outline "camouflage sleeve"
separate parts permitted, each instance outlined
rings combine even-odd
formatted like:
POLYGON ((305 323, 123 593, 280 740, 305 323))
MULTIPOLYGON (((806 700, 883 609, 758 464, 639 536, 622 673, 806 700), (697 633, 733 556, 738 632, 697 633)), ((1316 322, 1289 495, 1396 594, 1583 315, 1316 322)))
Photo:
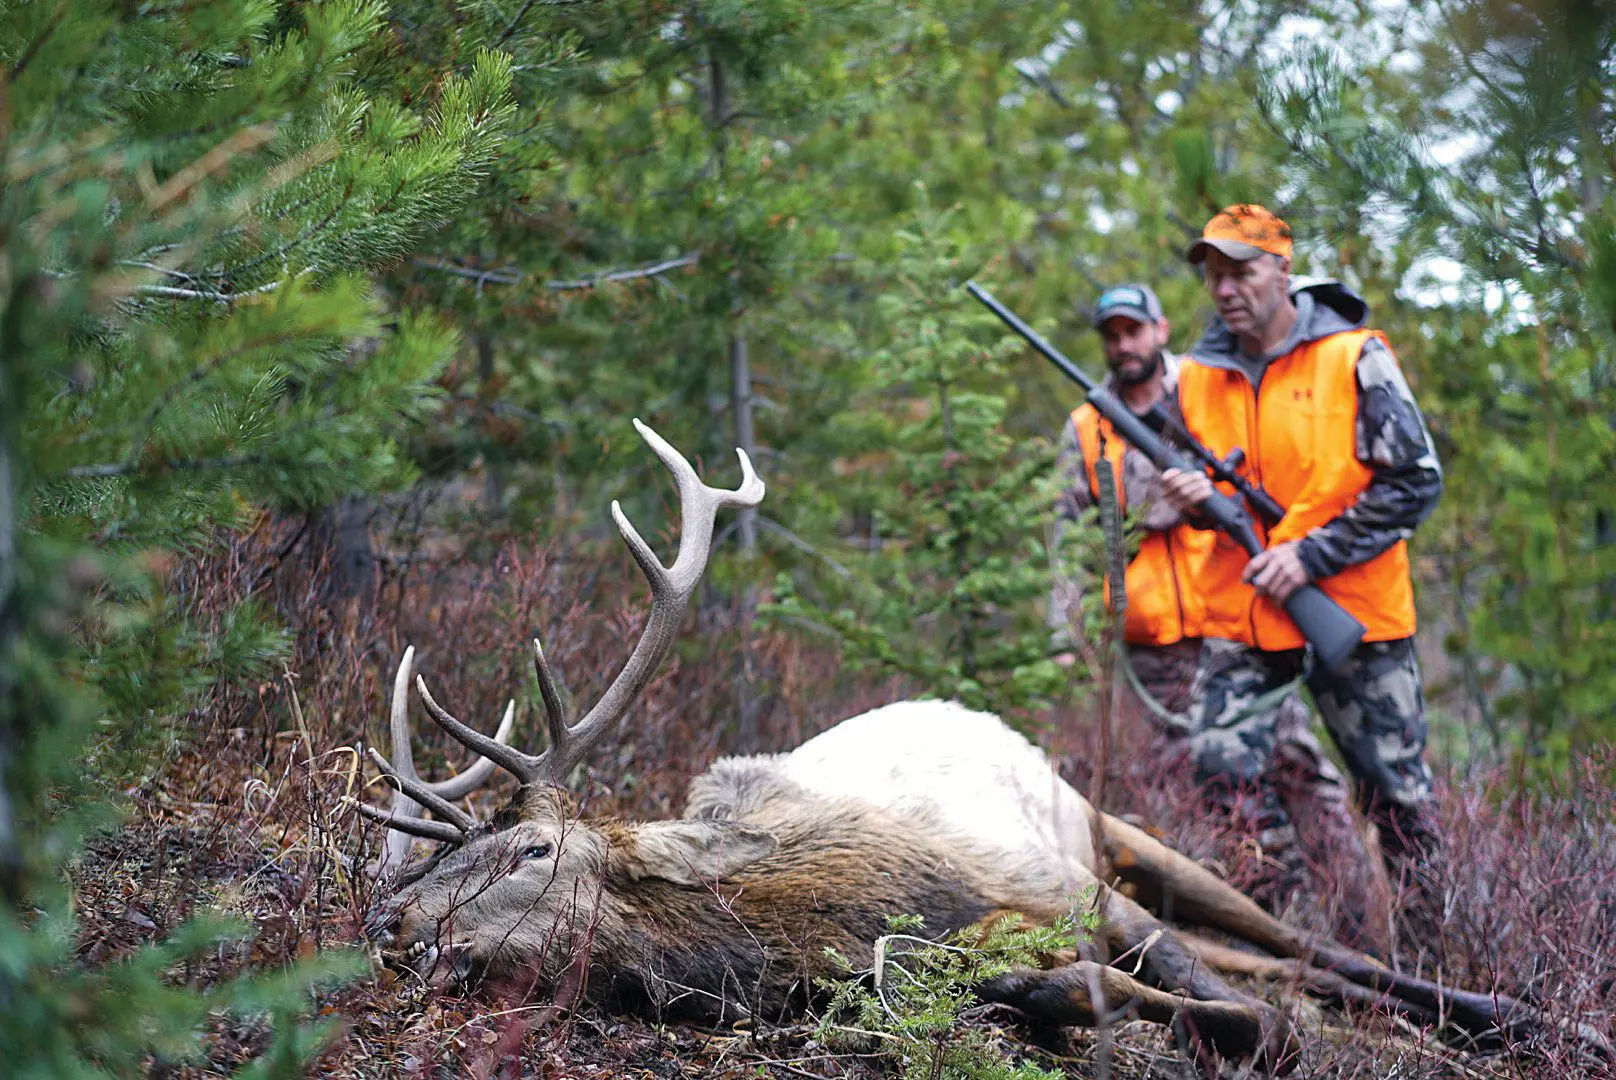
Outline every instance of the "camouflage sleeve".
POLYGON ((1377 338, 1367 340, 1355 368, 1359 391, 1356 425, 1356 457, 1374 472, 1369 485, 1343 514, 1310 532, 1297 547, 1302 562, 1313 581, 1329 577, 1349 566, 1367 561, 1408 537, 1436 506, 1443 488, 1442 471, 1429 431, 1393 353, 1377 338))
POLYGON ((1056 468, 1061 485, 1050 527, 1048 548, 1051 562, 1051 586, 1046 615, 1055 648, 1065 648, 1069 630, 1068 611, 1076 608, 1082 593, 1082 583, 1062 559, 1062 546, 1072 526, 1078 521, 1080 515, 1095 504, 1088 480, 1082 452, 1073 424, 1069 420, 1064 424, 1058 448, 1056 468))

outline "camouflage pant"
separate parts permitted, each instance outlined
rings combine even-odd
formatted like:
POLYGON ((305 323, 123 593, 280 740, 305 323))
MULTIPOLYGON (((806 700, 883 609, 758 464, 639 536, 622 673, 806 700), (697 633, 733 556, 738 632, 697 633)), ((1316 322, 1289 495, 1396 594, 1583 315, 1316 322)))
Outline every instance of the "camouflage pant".
MULTIPOLYGON (((1411 639, 1361 644, 1338 673, 1315 666, 1305 677, 1325 724, 1355 780, 1360 804, 1396 819, 1420 819, 1431 794, 1431 775, 1422 757, 1427 735, 1421 675, 1411 639)), ((1301 674, 1303 651, 1267 652, 1227 642, 1204 650, 1190 717, 1191 752, 1202 778, 1256 782, 1267 765, 1278 740, 1283 707, 1252 711, 1251 703, 1301 674)))
POLYGON ((1166 645, 1129 645, 1128 658, 1136 677, 1144 690, 1170 713, 1181 714, 1188 711, 1202 647, 1201 639, 1193 638, 1166 645))
MULTIPOLYGON (((1277 787, 1286 803, 1308 796, 1324 807, 1345 807, 1348 801, 1344 779, 1313 733, 1309 711, 1298 692, 1293 691, 1269 711, 1271 740, 1268 745, 1264 785, 1277 787)), ((1170 720, 1147 710, 1155 727, 1172 744, 1188 744, 1190 754, 1200 765, 1204 739, 1193 739, 1195 718, 1192 714, 1197 675, 1203 665, 1203 649, 1213 657, 1238 647, 1235 643, 1216 639, 1189 639, 1167 646, 1129 646, 1129 660, 1140 685, 1168 712, 1175 714, 1170 720)))

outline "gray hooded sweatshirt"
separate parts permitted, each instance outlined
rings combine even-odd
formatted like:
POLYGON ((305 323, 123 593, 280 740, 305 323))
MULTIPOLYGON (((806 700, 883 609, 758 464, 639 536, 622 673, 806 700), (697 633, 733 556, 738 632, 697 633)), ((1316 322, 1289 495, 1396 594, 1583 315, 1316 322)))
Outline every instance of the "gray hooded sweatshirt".
MULTIPOLYGON (((1355 457, 1374 473, 1369 485, 1340 516, 1312 531, 1299 543, 1298 554, 1311 579, 1317 581, 1372 558, 1408 537, 1436 506, 1443 488, 1442 471, 1428 429, 1394 356, 1377 338, 1366 340, 1357 363, 1358 398, 1355 457)), ((1214 367, 1243 372, 1256 390, 1269 364, 1305 344, 1336 333, 1364 327, 1369 312, 1365 301, 1344 286, 1331 280, 1293 284, 1292 295, 1298 315, 1290 335, 1279 347, 1259 357, 1244 353, 1235 335, 1215 316, 1200 342, 1189 352, 1195 361, 1214 367)))

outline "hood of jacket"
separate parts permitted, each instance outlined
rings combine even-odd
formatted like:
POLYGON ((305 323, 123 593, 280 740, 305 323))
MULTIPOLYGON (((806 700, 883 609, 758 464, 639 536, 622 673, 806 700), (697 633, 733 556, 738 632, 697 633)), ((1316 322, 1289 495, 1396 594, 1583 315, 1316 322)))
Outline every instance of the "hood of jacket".
MULTIPOLYGON (((1341 283, 1331 280, 1295 278, 1289 292, 1297 310, 1297 318, 1290 335, 1276 348, 1262 358, 1271 362, 1305 344, 1341 332, 1362 328, 1368 319, 1368 305, 1362 298, 1341 283)), ((1198 361, 1214 367, 1243 370, 1238 339, 1215 314, 1200 341, 1189 352, 1198 361)))

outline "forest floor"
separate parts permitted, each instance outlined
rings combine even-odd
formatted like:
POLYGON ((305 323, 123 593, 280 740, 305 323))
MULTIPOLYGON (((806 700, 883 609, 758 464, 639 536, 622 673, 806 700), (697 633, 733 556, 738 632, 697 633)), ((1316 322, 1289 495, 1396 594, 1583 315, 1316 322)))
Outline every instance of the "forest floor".
MULTIPOLYGON (((421 670, 457 716, 490 729, 509 693, 524 694, 525 634, 538 631, 577 701, 590 702, 621 665, 644 612, 625 557, 616 553, 566 557, 513 544, 478 559, 392 577, 371 596, 341 601, 321 594, 319 560, 286 559, 284 535, 269 529, 234 542, 224 556, 181 569, 176 585, 203 618, 250 594, 294 613, 295 657, 282 678, 217 692, 147 782, 124 793, 125 823, 93 839, 76 866, 82 959, 106 963, 200 915, 228 914, 246 923, 247 935, 175 975, 201 982, 360 944, 363 914, 378 897, 360 868, 374 852, 378 833, 341 801, 346 794, 385 798, 352 747, 383 735, 388 683, 406 643, 417 644, 421 670)), ((1443 928, 1436 940, 1400 936, 1390 893, 1352 822, 1327 829, 1297 805, 1312 872, 1284 914, 1432 980, 1525 998, 1552 1020, 1577 1020, 1616 1037, 1616 757, 1592 755, 1558 789, 1518 798, 1501 775, 1444 776, 1438 789, 1447 847, 1437 869, 1443 928)), ((880 1046, 823 1045, 812 1022, 708 1030, 614 1015, 588 1007, 561 1013, 542 1000, 507 1003, 444 992, 380 971, 327 992, 319 1006, 335 1031, 313 1074, 337 1078, 426 1077, 872 1077, 905 1075, 903 1062, 880 1046)), ((734 746, 733 703, 735 632, 727 609, 700 604, 676 652, 614 743, 592 755, 579 793, 592 814, 675 817, 689 779, 734 746)), ((1298 1076, 1554 1078, 1616 1075, 1554 1032, 1531 1044, 1464 1049, 1381 1012, 1341 1013, 1291 997, 1306 1044, 1298 1076)), ((1208 820, 1182 775, 1164 769, 1142 718, 1122 715, 1107 777, 1106 809, 1148 821, 1169 843, 1242 885, 1253 879, 1262 859, 1248 835, 1208 820)), ((902 683, 846 674, 834 657, 768 627, 754 632, 755 666, 764 681, 757 750, 788 749, 846 715, 908 695, 902 683)), ((964 1023, 1005 1054, 1077 1077, 1176 1078, 1197 1075, 1166 1028, 1138 1023, 1035 1040, 1007 1009, 972 1009, 964 1023)), ((1039 735, 1068 781, 1092 792, 1097 745, 1092 707, 1060 708, 1039 735)), ((153 1070, 153 1076, 218 1076, 264 1050, 264 1024, 220 1017, 203 1060, 153 1070)), ((422 732, 416 765, 431 776, 464 757, 433 732, 422 732)), ((485 813, 499 796, 476 796, 485 813)))

